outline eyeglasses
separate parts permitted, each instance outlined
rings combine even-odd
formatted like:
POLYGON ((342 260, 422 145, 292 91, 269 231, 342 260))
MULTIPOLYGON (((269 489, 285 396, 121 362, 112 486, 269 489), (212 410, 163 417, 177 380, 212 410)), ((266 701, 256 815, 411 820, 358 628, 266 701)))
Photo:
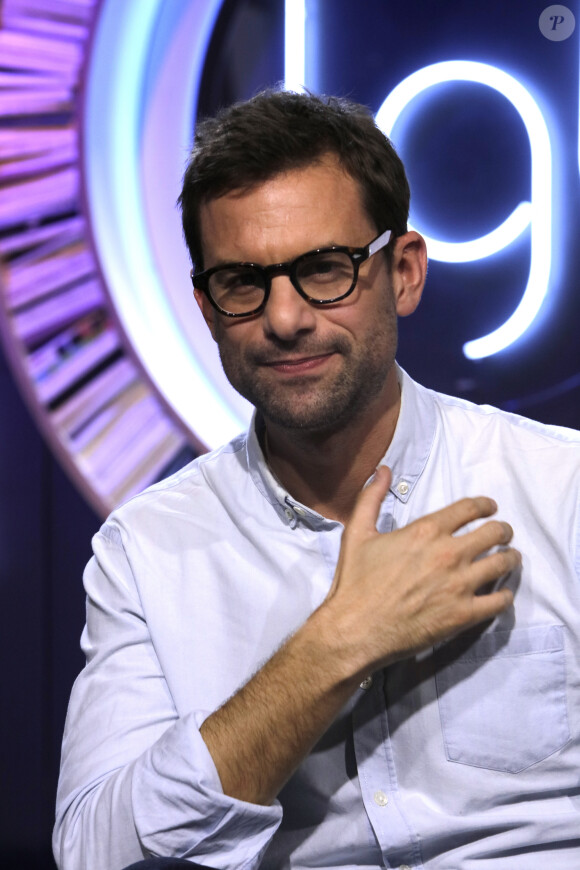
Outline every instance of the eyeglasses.
POLYGON ((360 264, 367 260, 387 245, 391 237, 391 230, 386 230, 365 247, 334 246, 313 250, 299 256, 290 262, 274 264, 267 266, 244 262, 220 265, 198 273, 191 272, 192 285, 206 294, 213 307, 221 313, 230 317, 243 317, 257 314, 264 309, 270 294, 272 278, 281 275, 288 275, 293 286, 304 299, 316 305, 324 305, 338 302, 351 294, 357 283, 360 264))

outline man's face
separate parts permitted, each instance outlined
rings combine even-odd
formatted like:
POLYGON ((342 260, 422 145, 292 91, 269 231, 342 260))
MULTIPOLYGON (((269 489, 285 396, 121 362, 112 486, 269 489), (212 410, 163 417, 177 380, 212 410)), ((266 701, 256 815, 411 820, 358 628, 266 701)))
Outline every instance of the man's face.
MULTIPOLYGON (((213 310, 204 295, 196 291, 197 299, 217 343, 224 371, 235 389, 260 410, 266 420, 285 428, 325 433, 343 427, 371 403, 383 400, 388 378, 392 378, 397 339, 396 307, 385 255, 380 253, 361 265, 357 286, 350 296, 334 305, 316 306, 303 299, 293 287, 288 276, 275 276, 265 310, 260 314, 238 319, 228 318, 213 310)), ((205 268, 238 261, 252 262, 264 265, 285 262, 315 248, 336 245, 364 247, 387 227, 375 227, 365 212, 358 184, 330 157, 323 162, 282 174, 247 192, 235 192, 203 204, 201 211, 202 242, 205 268)))

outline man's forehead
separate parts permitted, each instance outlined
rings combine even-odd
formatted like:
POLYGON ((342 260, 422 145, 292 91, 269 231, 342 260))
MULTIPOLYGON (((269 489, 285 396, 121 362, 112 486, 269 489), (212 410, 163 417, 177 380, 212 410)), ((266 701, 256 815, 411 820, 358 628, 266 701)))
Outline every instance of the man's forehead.
POLYGON ((364 245, 369 241, 374 225, 367 215, 359 185, 334 158, 287 170, 248 188, 240 188, 205 202, 200 209, 200 222, 204 267, 237 260, 264 262, 284 261, 314 248, 334 244, 364 245))
POLYGON ((258 210, 264 214, 271 213, 277 220, 286 213, 289 217, 294 210, 303 221, 311 213, 327 221, 329 214, 336 215, 344 203, 344 210, 362 210, 366 212, 364 192, 359 183, 343 166, 336 155, 328 154, 307 164, 286 168, 267 177, 204 199, 201 204, 199 213, 202 241, 209 230, 215 231, 215 221, 233 223, 240 219, 245 220, 254 216, 258 210))

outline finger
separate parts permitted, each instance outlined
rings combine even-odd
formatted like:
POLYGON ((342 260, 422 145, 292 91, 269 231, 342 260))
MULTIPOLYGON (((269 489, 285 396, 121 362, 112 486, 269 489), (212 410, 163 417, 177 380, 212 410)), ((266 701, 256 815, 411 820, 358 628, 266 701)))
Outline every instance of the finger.
POLYGON ((507 586, 486 595, 478 596, 473 599, 473 618, 470 624, 472 626, 485 621, 491 620, 508 609, 513 605, 514 597, 513 592, 507 586))
POLYGON ((456 538, 457 544, 462 550, 464 554, 468 559, 472 560, 494 547, 499 546, 505 547, 509 544, 513 537, 513 529, 507 522, 496 520, 492 520, 485 523, 478 528, 456 538))
POLYGON ((363 532, 376 531, 376 525, 381 505, 389 489, 392 478, 391 470, 386 466, 379 466, 371 480, 359 495, 348 524, 349 529, 363 532))
POLYGON ((446 532, 452 534, 471 522, 493 515, 497 510, 497 504, 493 499, 482 496, 464 498, 444 508, 429 515, 430 520, 434 522, 442 532, 446 532))
POLYGON ((469 585, 475 591, 488 584, 506 576, 520 567, 522 559, 521 554, 516 548, 506 548, 487 555, 473 563, 470 569, 469 585))

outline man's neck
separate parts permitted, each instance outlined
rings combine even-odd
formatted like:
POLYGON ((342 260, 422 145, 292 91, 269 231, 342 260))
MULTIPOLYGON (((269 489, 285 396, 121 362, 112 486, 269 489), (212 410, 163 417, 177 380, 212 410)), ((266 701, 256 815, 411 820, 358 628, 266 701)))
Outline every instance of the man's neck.
POLYGON ((400 406, 400 390, 394 369, 385 391, 360 415, 338 431, 318 433, 284 429, 266 420, 263 441, 264 452, 270 468, 281 484, 294 498, 326 517, 347 523, 357 497, 365 483, 375 470, 390 444, 396 427, 400 406))

